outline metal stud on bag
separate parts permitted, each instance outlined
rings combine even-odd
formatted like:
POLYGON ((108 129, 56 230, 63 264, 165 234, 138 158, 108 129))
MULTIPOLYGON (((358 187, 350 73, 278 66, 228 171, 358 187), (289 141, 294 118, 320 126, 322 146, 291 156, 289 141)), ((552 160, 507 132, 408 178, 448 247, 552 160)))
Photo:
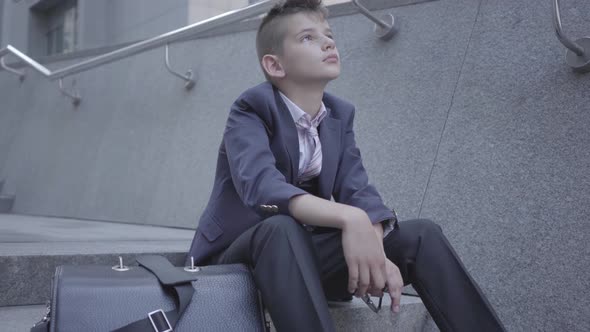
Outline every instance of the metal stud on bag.
POLYGON ((200 268, 196 266, 195 267, 194 261, 194 257, 191 256, 191 265, 189 266, 184 267, 184 270, 188 272, 199 272, 200 270, 200 268))
POLYGON ((116 265, 111 268, 116 271, 122 272, 130 270, 131 269, 127 266, 123 265, 123 260, 121 256, 119 256, 119 265, 116 265))
POLYGON ((44 317, 38 322, 33 325, 32 328, 34 328, 51 320, 51 303, 52 302, 48 301, 46 303, 46 311, 44 317))

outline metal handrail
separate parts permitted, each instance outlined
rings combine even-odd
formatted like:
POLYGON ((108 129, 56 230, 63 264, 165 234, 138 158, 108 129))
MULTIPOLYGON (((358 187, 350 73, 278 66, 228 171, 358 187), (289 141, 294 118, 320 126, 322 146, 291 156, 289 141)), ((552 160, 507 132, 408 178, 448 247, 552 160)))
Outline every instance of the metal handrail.
POLYGON ((253 4, 244 8, 224 13, 213 17, 158 36, 87 60, 79 63, 53 72, 10 45, 0 50, 0 59, 8 54, 12 54, 50 80, 55 80, 91 69, 101 65, 116 61, 127 57, 136 54, 174 42, 227 24, 241 21, 263 13, 270 9, 277 0, 268 0, 253 4))
MULTIPOLYGON (((258 2, 244 8, 230 11, 161 35, 115 50, 55 71, 50 70, 11 45, 8 45, 0 50, 0 67, 9 72, 18 75, 21 81, 25 78, 25 72, 17 70, 6 65, 3 58, 10 53, 19 59, 27 66, 32 68, 50 80, 59 80, 59 89, 66 96, 70 97, 75 105, 80 104, 81 98, 77 93, 70 93, 63 88, 63 78, 78 73, 140 53, 162 46, 166 45, 165 62, 167 70, 174 75, 186 81, 185 89, 191 89, 195 83, 192 78, 193 74, 190 69, 185 76, 172 69, 169 62, 169 44, 181 40, 188 38, 224 25, 241 21, 267 12, 279 0, 268 0, 258 2)), ((395 23, 393 15, 387 14, 381 19, 377 18, 356 0, 351 0, 361 13, 376 23, 375 32, 382 40, 389 40, 396 32, 395 23)))

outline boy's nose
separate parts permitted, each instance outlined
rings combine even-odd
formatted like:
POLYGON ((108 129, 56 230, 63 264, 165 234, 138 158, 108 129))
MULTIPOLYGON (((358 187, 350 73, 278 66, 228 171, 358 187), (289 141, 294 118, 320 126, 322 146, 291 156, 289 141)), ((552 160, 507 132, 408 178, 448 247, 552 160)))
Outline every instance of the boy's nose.
POLYGON ((333 39, 326 37, 325 36, 325 41, 323 45, 323 50, 334 49, 335 47, 335 43, 333 39))

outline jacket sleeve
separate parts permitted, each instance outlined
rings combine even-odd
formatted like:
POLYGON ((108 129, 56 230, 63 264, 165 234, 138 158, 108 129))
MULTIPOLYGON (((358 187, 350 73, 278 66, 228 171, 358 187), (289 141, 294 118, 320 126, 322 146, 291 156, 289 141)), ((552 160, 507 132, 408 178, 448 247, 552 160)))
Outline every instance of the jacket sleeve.
POLYGON ((275 158, 270 148, 269 136, 270 132, 262 119, 245 103, 235 103, 232 107, 224 134, 224 143, 231 176, 234 186, 243 203, 258 213, 267 212, 262 209, 262 205, 272 206, 271 212, 290 215, 288 207, 290 198, 307 192, 287 182, 284 176, 275 166, 275 158))
POLYGON ((357 207, 365 211, 368 215, 372 223, 375 223, 394 218, 393 212, 385 206, 379 194, 374 186, 369 183, 368 176, 362 162, 360 151, 356 145, 353 128, 354 116, 354 108, 348 118, 342 120, 346 123, 343 138, 342 154, 337 172, 333 195, 336 201, 345 204, 357 207))

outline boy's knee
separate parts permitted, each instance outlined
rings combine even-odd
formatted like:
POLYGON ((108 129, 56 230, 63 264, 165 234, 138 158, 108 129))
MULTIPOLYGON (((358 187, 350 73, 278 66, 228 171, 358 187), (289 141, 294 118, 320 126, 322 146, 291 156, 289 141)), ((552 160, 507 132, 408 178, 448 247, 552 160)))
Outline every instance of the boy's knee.
POLYGON ((402 256, 406 259, 415 260, 421 246, 426 244, 439 243, 438 239, 444 237, 441 227, 436 223, 428 219, 413 219, 400 222, 398 235, 386 238, 385 247, 392 251, 385 252, 389 255, 394 256, 399 255, 399 252, 403 252, 402 256))
POLYGON ((287 215, 276 215, 263 220, 263 227, 273 231, 273 233, 279 233, 287 236, 292 234, 301 232, 305 232, 305 231, 301 224, 291 217, 287 215))
POLYGON ((412 238, 415 238, 416 240, 425 236, 437 236, 442 235, 442 228, 436 223, 429 219, 416 219, 405 221, 399 226, 406 231, 404 233, 412 238))
MULTIPOLYGON (((275 254, 278 252, 286 253, 293 252, 284 249, 291 246, 311 245, 311 238, 306 230, 296 220, 289 216, 285 215, 277 215, 268 218, 261 222, 252 239, 252 247, 254 257, 260 256, 264 252, 275 254)), ((252 259, 257 262, 257 258, 252 259)))
POLYGON ((442 232, 442 228, 436 223, 429 219, 417 219, 412 221, 414 224, 420 231, 425 232, 442 232))

